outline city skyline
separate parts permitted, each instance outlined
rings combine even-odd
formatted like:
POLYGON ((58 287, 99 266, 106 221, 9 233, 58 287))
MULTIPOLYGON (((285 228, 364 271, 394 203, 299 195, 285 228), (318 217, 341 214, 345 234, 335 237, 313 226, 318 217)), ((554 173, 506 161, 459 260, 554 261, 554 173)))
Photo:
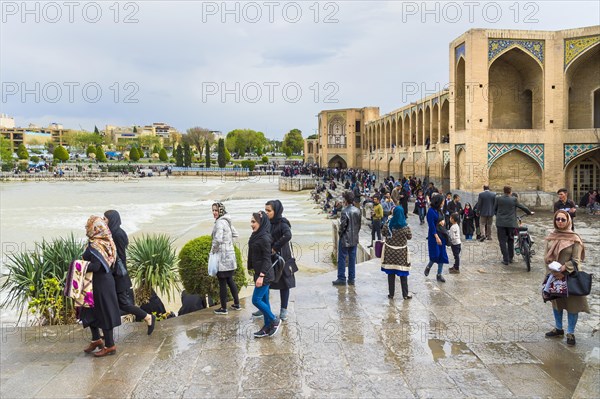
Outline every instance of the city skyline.
POLYGON ((226 133, 238 127, 264 132, 268 138, 281 139, 290 129, 299 128, 305 137, 315 133, 317 125, 316 115, 323 109, 375 106, 384 114, 442 89, 449 82, 447 62, 449 43, 464 32, 473 29, 558 30, 599 24, 600 7, 597 2, 542 2, 431 2, 358 2, 186 2, 172 8, 165 2, 75 2, 69 3, 3 2, 0 53, 2 92, 1 112, 13 116, 20 127, 32 123, 43 127, 55 121, 68 128, 93 131, 94 126, 148 124, 161 120, 182 131, 197 126, 226 133))

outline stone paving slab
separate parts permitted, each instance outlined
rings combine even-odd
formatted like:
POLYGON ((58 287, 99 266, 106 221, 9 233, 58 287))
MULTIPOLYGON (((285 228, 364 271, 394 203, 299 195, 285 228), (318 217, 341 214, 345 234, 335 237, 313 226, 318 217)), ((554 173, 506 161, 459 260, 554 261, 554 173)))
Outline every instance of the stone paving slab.
MULTIPOLYGON (((116 331, 118 353, 98 360, 82 352, 89 339, 89 333, 79 326, 18 329, 8 327, 2 328, 0 366, 0 397, 185 398, 221 397, 234 398, 305 398, 380 398, 549 397, 571 397, 586 367, 585 356, 600 343, 600 336, 590 336, 595 316, 580 314, 576 347, 568 347, 563 340, 547 340, 543 334, 552 327, 552 308, 540 300, 537 288, 545 273, 538 267, 528 273, 520 263, 506 268, 499 264, 464 261, 460 275, 446 275, 447 283, 442 284, 422 274, 425 265, 416 255, 408 286, 414 294, 413 300, 387 299, 387 279, 376 259, 357 265, 356 286, 333 287, 330 282, 336 278, 336 271, 320 275, 297 275, 297 288, 292 290, 288 319, 274 338, 253 339, 252 333, 260 328, 261 320, 252 320, 250 299, 242 299, 243 311, 223 316, 214 315, 211 309, 159 322, 152 336, 147 336, 144 323, 125 324, 116 331), (505 294, 507 284, 511 294, 505 294)), ((480 247, 476 252, 492 251, 497 242, 467 244, 480 247)), ((417 225, 414 229, 415 240, 423 240, 424 234, 417 225)), ((279 310, 279 295, 273 295, 272 307, 279 310)))

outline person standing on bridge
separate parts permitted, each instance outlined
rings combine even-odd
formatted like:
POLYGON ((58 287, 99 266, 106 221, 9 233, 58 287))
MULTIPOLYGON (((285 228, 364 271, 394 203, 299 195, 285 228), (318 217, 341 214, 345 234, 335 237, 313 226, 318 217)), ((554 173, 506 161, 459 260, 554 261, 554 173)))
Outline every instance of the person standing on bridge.
POLYGON ((395 293, 395 281, 397 275, 400 279, 403 299, 407 300, 412 298, 408 290, 408 278, 411 266, 408 248, 407 241, 412 238, 412 233, 404 215, 404 211, 402 206, 396 206, 392 212, 392 216, 389 222, 384 225, 384 236, 386 237, 383 250, 381 265, 381 270, 387 274, 388 280, 388 298, 393 300, 395 293))

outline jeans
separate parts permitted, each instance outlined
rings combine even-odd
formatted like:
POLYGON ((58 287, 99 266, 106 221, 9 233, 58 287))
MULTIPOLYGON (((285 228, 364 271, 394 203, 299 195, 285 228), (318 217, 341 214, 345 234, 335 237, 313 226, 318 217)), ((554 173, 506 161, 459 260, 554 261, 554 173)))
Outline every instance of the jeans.
POLYGON ((514 228, 510 227, 497 227, 497 231, 500 248, 503 258, 503 262, 509 262, 513 259, 514 255, 514 228))
MULTIPOLYGON (((567 313, 567 320, 568 322, 567 333, 574 334, 575 327, 578 319, 578 313, 567 313)), ((557 329, 562 330, 563 328, 563 310, 558 310, 553 308, 553 310, 555 321, 555 325, 557 329)))
POLYGON ((275 317, 271 310, 269 300, 269 285, 264 285, 260 287, 255 287, 252 298, 252 304, 256 307, 261 311, 264 316, 265 327, 270 327, 275 318, 275 317))
POLYGON ((418 211, 420 222, 424 222, 425 216, 425 208, 423 207, 424 208, 419 207, 418 210, 418 211))
POLYGON ((382 239, 381 231, 382 221, 378 219, 373 219, 372 222, 372 243, 375 239, 376 234, 378 238, 378 241, 382 239))
POLYGON ((289 300, 290 293, 290 289, 288 288, 284 288, 280 289, 280 296, 281 308, 286 309, 287 309, 289 300))
POLYGON ((454 266, 453 264, 454 269, 459 270, 460 264, 460 258, 461 248, 461 244, 457 244, 455 245, 451 245, 452 252, 454 257, 454 266))
MULTIPOLYGON (((438 263, 438 267, 437 274, 440 275, 443 273, 443 263, 438 263)), ((431 261, 430 261, 427 266, 427 268, 431 268, 432 266, 435 262, 431 261)))
POLYGON ((218 278, 220 290, 220 300, 222 309, 227 309, 227 287, 229 286, 235 305, 239 305, 238 289, 234 281, 233 276, 225 278, 218 278))
POLYGON ((339 245, 338 252, 338 279, 346 281, 345 270, 345 266, 346 258, 348 255, 348 281, 355 281, 355 271, 356 257, 357 247, 344 247, 341 245, 339 245))

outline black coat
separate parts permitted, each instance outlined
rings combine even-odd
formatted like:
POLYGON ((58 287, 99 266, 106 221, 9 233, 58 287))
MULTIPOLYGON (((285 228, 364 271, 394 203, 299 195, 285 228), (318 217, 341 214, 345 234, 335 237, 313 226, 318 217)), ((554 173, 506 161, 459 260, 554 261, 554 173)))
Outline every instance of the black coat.
MULTIPOLYGON (((117 255, 122 261, 127 270, 127 261, 126 252, 129 242, 127 234, 121 227, 121 219, 119 214, 116 210, 106 211, 105 215, 108 220, 108 226, 111 232, 117 251, 117 255)), ((122 277, 114 276, 117 293, 127 292, 133 286, 129 275, 122 277)))
MULTIPOLYGON (((287 262, 292 256, 290 241, 292 236, 289 220, 282 218, 277 222, 272 222, 271 227, 271 236, 273 240, 272 248, 282 256, 287 262)), ((286 288, 288 289, 293 288, 296 286, 294 274, 290 268, 285 267, 279 281, 271 283, 270 289, 282 289, 286 288)))
POLYGON ((107 273, 105 268, 99 260, 92 254, 89 245, 83 255, 83 259, 90 262, 87 270, 93 272, 93 286, 94 308, 83 308, 80 316, 84 327, 90 326, 108 330, 121 325, 121 316, 119 308, 114 278, 111 272, 107 273))
POLYGON ((265 285, 270 285, 274 278, 274 271, 272 267, 271 256, 272 240, 270 232, 270 223, 263 211, 258 231, 252 233, 248 243, 248 255, 247 268, 254 271, 254 282, 258 279, 260 274, 264 274, 263 283, 265 285))

